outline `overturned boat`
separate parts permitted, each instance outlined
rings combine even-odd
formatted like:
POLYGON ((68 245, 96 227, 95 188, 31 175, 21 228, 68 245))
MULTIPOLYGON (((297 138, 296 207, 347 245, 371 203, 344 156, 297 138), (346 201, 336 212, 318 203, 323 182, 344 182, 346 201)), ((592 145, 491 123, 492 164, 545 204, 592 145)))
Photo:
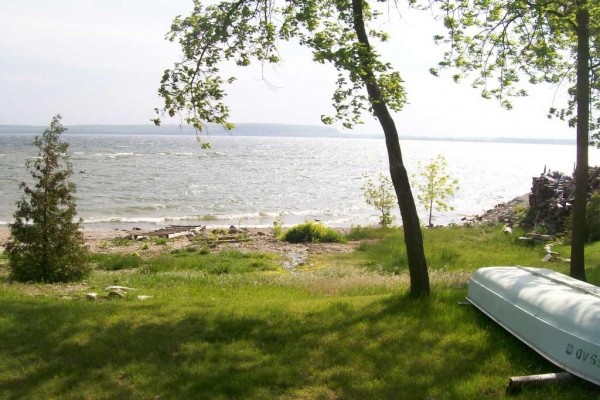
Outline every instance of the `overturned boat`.
POLYGON ((470 279, 467 300, 530 347, 559 367, 590 382, 600 385, 600 288, 547 269, 523 267, 487 267, 478 269, 470 279))

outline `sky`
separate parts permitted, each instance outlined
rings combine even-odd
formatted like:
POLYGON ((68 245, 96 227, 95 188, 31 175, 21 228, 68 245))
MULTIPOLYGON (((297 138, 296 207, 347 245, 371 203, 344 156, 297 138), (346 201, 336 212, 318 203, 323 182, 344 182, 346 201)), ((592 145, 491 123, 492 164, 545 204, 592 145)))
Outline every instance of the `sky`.
MULTIPOLYGON (((162 72, 180 58, 179 46, 164 39, 175 15, 187 15, 194 6, 191 0, 20 0, 0 2, 0 125, 48 125, 53 115, 63 114, 63 125, 92 124, 148 124, 155 115, 153 109, 162 105, 157 93, 162 72)), ((450 71, 434 78, 427 71, 441 59, 444 48, 433 43, 433 35, 443 32, 442 24, 427 11, 403 10, 393 12, 379 24, 392 33, 392 39, 380 53, 402 74, 410 101, 401 112, 393 115, 401 136, 482 137, 511 137, 575 139, 575 132, 562 121, 548 120, 546 116, 558 89, 550 86, 529 87, 530 97, 515 99, 513 111, 502 110, 497 101, 483 99, 468 79, 458 85, 452 81, 450 71)), ((321 125, 320 115, 333 113, 330 101, 336 77, 334 67, 312 63, 310 52, 290 43, 282 48, 282 63, 262 70, 259 66, 231 70, 238 80, 227 90, 232 122, 280 123, 310 125, 321 125)), ((366 114, 364 124, 354 132, 375 134, 381 131, 376 120, 366 114)))

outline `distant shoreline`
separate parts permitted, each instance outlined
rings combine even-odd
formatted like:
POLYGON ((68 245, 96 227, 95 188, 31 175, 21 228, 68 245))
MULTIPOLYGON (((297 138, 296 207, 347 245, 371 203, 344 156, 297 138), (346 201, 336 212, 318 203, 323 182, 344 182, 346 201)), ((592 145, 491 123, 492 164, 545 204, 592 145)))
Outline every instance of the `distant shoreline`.
MULTIPOLYGON (((240 123, 230 132, 217 125, 209 125, 205 131, 199 134, 217 137, 227 136, 244 137, 276 137, 299 138, 329 138, 352 139, 384 139, 383 134, 360 134, 339 132, 334 127, 307 125, 240 123)), ((67 135, 115 135, 126 136, 165 135, 190 136, 198 134, 191 126, 165 125, 159 127, 150 124, 146 125, 77 125, 67 126, 67 135)), ((575 139, 560 139, 516 137, 448 137, 409 135, 401 135, 399 140, 408 141, 466 142, 485 143, 537 144, 576 145, 575 139)), ((48 127, 31 125, 0 125, 0 135, 33 135, 40 134, 48 127)))

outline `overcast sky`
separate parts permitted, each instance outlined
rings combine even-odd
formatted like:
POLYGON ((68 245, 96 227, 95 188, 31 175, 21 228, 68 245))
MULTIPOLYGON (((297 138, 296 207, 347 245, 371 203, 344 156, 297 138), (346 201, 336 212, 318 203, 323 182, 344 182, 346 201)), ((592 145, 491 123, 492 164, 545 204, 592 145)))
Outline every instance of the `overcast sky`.
MULTIPOLYGON (((154 116, 153 109, 162 105, 156 91, 163 71, 180 57, 177 46, 164 40, 172 19, 179 14, 186 15, 192 7, 192 0, 21 0, 0 2, 0 124, 47 125, 54 114, 62 113, 64 125, 85 124, 146 124, 154 116)), ((444 48, 433 45, 432 35, 444 32, 440 22, 434 20, 428 12, 402 12, 402 19, 395 13, 382 24, 394 34, 383 54, 400 72, 406 82, 409 104, 395 118, 401 135, 434 135, 460 137, 464 136, 574 138, 576 134, 563 122, 546 119, 547 110, 552 104, 556 88, 545 86, 532 88, 530 98, 515 100, 515 110, 503 111, 496 101, 484 100, 467 80, 459 85, 453 83, 448 72, 436 79, 427 71, 440 60, 444 48)), ((336 74, 330 66, 313 64, 309 52, 293 46, 283 48, 283 63, 265 71, 270 85, 261 80, 261 71, 258 67, 235 71, 238 81, 229 90, 228 102, 232 106, 232 122, 263 122, 320 125, 320 114, 331 113, 330 99, 336 74)), ((376 133, 381 130, 371 116, 365 116, 367 124, 358 131, 376 133)))

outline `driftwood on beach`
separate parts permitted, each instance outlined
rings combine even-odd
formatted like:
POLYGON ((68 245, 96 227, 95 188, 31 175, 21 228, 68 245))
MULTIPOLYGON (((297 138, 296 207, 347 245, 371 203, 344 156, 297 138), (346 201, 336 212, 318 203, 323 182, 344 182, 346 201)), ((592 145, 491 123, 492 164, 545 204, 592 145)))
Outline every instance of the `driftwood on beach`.
POLYGON ((173 225, 171 226, 148 232, 133 232, 128 235, 128 238, 134 240, 141 240, 153 237, 160 237, 169 239, 184 236, 194 236, 207 228, 204 226, 181 226, 173 225))
POLYGON ((203 236, 206 238, 216 238, 220 243, 233 242, 238 242, 248 240, 239 235, 242 234, 247 233, 247 229, 243 228, 239 229, 232 225, 228 230, 222 229, 215 229, 211 231, 207 231, 206 225, 172 225, 167 227, 148 232, 133 232, 128 235, 128 238, 132 240, 144 240, 150 238, 164 238, 168 239, 180 237, 192 237, 203 236))

